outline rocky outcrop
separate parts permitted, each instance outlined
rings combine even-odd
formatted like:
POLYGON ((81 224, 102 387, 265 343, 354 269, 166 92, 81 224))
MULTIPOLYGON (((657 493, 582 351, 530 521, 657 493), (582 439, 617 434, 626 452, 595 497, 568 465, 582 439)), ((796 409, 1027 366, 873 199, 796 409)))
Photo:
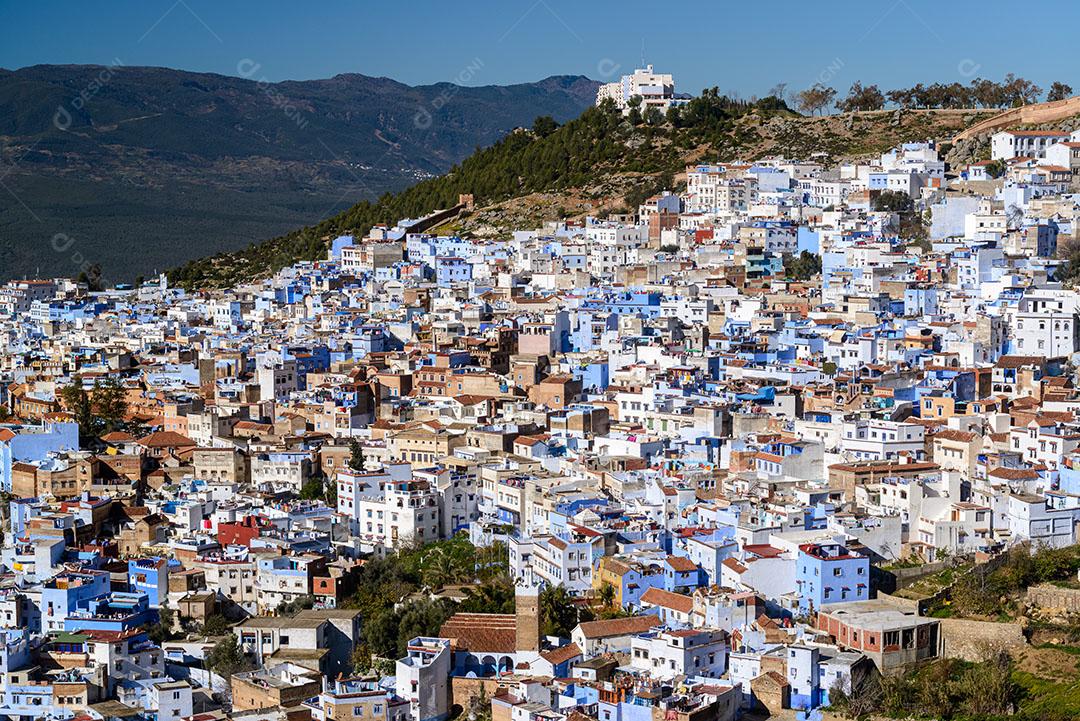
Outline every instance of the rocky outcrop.
POLYGON ((964 139, 955 142, 946 154, 945 160, 949 168, 955 171, 961 170, 972 163, 989 158, 989 135, 983 135, 964 139))

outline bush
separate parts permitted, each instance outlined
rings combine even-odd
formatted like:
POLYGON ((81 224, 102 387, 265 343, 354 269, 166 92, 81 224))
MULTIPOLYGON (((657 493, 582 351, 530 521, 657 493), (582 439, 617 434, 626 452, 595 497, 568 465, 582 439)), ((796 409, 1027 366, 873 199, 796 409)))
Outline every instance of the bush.
POLYGON ((788 277, 797 280, 807 280, 820 274, 822 269, 822 261, 819 255, 803 250, 797 257, 789 254, 783 256, 783 264, 788 277))
POLYGON ((226 618, 220 614, 213 614, 204 621, 201 631, 203 635, 211 637, 218 636, 222 636, 230 632, 231 627, 226 618))
POLYGON ((239 643, 235 635, 231 634, 226 636, 214 646, 205 658, 205 665, 207 669, 227 679, 233 674, 248 669, 251 664, 240 648, 239 643))

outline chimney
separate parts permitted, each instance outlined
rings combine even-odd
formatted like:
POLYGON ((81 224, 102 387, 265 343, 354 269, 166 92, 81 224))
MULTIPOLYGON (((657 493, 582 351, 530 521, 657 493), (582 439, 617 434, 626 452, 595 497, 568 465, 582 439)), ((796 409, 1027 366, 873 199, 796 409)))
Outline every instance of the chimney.
POLYGON ((539 589, 531 586, 517 586, 515 590, 516 639, 515 648, 516 652, 533 652, 538 653, 540 649, 540 622, 539 589))

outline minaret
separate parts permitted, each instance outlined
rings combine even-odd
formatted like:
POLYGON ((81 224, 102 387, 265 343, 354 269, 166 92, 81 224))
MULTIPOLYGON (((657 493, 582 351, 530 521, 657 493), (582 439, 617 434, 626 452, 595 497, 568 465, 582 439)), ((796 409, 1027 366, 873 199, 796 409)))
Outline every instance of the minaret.
POLYGON ((539 589, 533 586, 524 586, 518 585, 515 590, 516 640, 515 649, 518 653, 529 652, 539 653, 540 649, 540 622, 539 589))

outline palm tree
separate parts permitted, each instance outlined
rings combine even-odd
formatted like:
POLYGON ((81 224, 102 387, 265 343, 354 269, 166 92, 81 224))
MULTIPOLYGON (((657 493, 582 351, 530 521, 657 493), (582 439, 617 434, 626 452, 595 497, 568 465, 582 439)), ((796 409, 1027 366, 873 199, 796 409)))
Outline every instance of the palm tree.
POLYGON ((508 553, 505 545, 499 541, 486 546, 476 549, 475 557, 476 575, 483 580, 498 580, 508 578, 508 553))
MULTIPOLYGON (((541 631, 545 635, 552 635, 567 638, 582 618, 580 612, 571 595, 564 586, 548 586, 541 591, 540 598, 541 631)), ((592 613, 587 615, 591 619, 592 613)))
POLYGON ((420 563, 422 577, 425 584, 432 589, 442 588, 445 584, 455 581, 458 576, 456 565, 453 558, 442 547, 435 547, 423 556, 420 563))
POLYGON ((479 613, 511 613, 514 609, 515 592, 513 586, 506 582, 486 582, 466 590, 466 598, 462 603, 462 607, 470 612, 479 613))

